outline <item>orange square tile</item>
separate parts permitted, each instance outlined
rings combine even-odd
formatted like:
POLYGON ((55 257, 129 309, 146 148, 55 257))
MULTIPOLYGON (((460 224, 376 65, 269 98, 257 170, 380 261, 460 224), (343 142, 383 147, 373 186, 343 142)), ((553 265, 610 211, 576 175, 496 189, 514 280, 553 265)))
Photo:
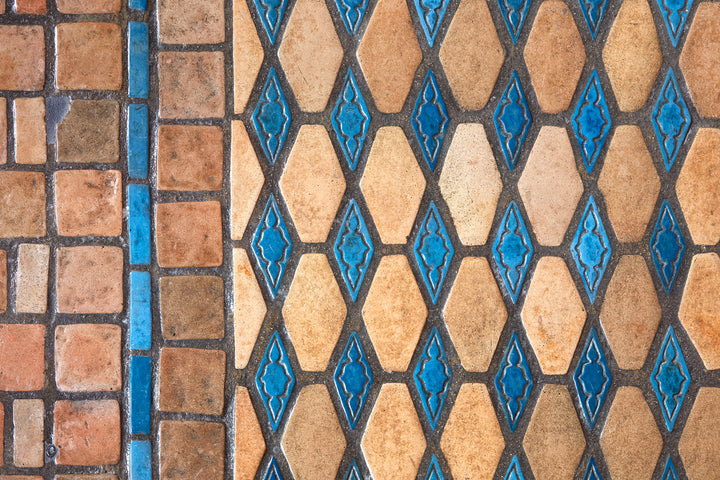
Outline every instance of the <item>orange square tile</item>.
POLYGON ((55 173, 55 206, 57 218, 58 234, 65 236, 116 236, 122 234, 122 187, 121 172, 117 171, 82 170, 64 170, 55 173))
POLYGON ((223 0, 208 0, 201 2, 186 2, 174 0, 159 0, 158 5, 159 35, 161 43, 176 44, 209 44, 223 42, 225 37, 224 6, 223 0))
POLYGON ((109 13, 115 13, 120 12, 121 6, 121 0, 57 0, 57 7, 59 12, 69 14, 109 13))
POLYGON ((121 248, 109 246, 81 246, 58 248, 56 282, 58 313, 119 313, 123 311, 123 252, 121 248))
POLYGON ((0 90, 23 90, 38 91, 43 89, 45 80, 45 47, 44 30, 42 26, 1 25, 0 30, 0 43, 3 47, 0 51, 0 90))
POLYGON ((218 190, 222 189, 223 163, 223 136, 221 128, 216 126, 160 125, 158 136, 158 188, 165 190, 200 191, 209 190, 218 190))
POLYGON ((222 265, 223 257, 221 211, 220 203, 216 201, 192 202, 164 203, 157 205, 155 219, 157 252, 159 265, 166 268, 181 267, 209 267, 222 265))
POLYGON ((110 391, 120 390, 122 383, 121 348, 121 327, 117 325, 105 324, 78 324, 57 326, 55 333, 55 380, 59 390, 73 392, 110 391))
POLYGON ((59 465, 106 465, 118 463, 120 459, 121 443, 120 412, 117 400, 93 400, 73 401, 63 400, 55 402, 53 435, 54 443, 58 448, 58 454, 54 461, 59 465))
POLYGON ((89 22, 87 23, 63 23, 58 25, 56 34, 57 56, 57 66, 56 87, 63 90, 119 90, 122 86, 122 48, 121 29, 117 24, 89 22))
POLYGON ((15 0, 15 12, 19 14, 34 14, 38 15, 45 14, 47 10, 46 4, 46 0, 15 0))
POLYGON ((222 52, 161 52, 159 58, 160 117, 169 119, 212 118, 224 117, 225 108, 224 57, 222 52))
POLYGON ((36 172, 4 171, 0 173, 0 238, 17 237, 43 237, 46 233, 46 216, 45 177, 43 173, 36 172))
POLYGON ((161 350, 160 358, 159 399, 159 409, 163 411, 218 415, 222 414, 224 405, 225 353, 219 350, 207 350, 191 348, 176 348, 166 347, 161 350))
POLYGON ((34 324, 2 324, 0 328, 0 375, 0 391, 33 391, 42 389, 45 382, 45 360, 44 356, 45 338, 45 326, 34 324))

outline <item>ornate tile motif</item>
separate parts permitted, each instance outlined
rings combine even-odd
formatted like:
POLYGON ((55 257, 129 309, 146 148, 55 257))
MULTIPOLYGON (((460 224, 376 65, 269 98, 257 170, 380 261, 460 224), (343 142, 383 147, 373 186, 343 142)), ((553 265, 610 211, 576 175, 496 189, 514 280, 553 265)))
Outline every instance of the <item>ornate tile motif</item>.
POLYGON ((599 472, 596 464, 594 458, 591 458, 588 464, 588 466, 583 480, 603 480, 599 472))
POLYGON ((351 429, 354 429, 367 399, 373 380, 373 375, 357 333, 353 332, 335 371, 335 383, 338 393, 341 398, 343 409, 351 429))
POLYGON ((351 295, 353 301, 357 300, 357 296, 373 255, 374 247, 364 219, 356 201, 351 199, 346 209, 334 247, 334 253, 344 281, 351 295))
POLYGON ((333 129, 350 168, 354 171, 357 167, 359 157, 365 142, 370 122, 370 115, 364 99, 351 68, 349 68, 342 88, 331 117, 333 129))
POLYGON ((433 455, 431 461, 428 471, 425 477, 425 480, 445 480, 444 475, 443 477, 442 471, 438 463, 437 459, 435 455, 433 455))
POLYGON ((497 134, 500 139, 502 150, 508 167, 512 170, 516 163, 532 121, 532 117, 517 72, 513 71, 510 82, 501 96, 500 101, 493 117, 497 134))
POLYGON ((676 78, 671 68, 668 73, 653 111, 652 122, 667 172, 671 169, 675 161, 678 152, 689 130, 691 122, 690 113, 681 93, 676 78))
POLYGON ((579 0, 579 1, 583 15, 586 21, 593 40, 597 40, 597 35, 599 30, 607 8, 608 0, 579 0))
POLYGON ((664 23, 673 46, 677 47, 689 14, 693 4, 693 0, 682 0, 678 1, 666 0, 657 0, 658 5, 662 13, 664 23))
POLYGON ((435 204, 431 201, 425 217, 418 232, 414 246, 415 258, 426 286, 434 303, 436 302, 454 254, 454 249, 451 243, 446 229, 435 204))
POLYGON ((506 349, 499 369, 495 379, 495 386, 509 425, 512 431, 514 431, 525 408, 534 384, 531 372, 522 347, 518 340, 517 333, 513 332, 510 342, 506 349))
POLYGON ((668 330, 662 345, 651 376, 652 385, 661 407, 662 413, 668 430, 672 431, 691 382, 691 378, 681 349, 671 325, 668 330))
POLYGON ((524 477, 517 456, 514 456, 508 469, 505 475, 504 480, 524 480, 524 477))
POLYGON ((443 345, 436 328, 434 328, 414 371, 415 384, 421 399, 422 404, 431 426, 434 430, 441 413, 450 387, 452 376, 443 345))
POLYGON ((430 47, 433 47, 434 43, 442 22, 450 0, 414 0, 414 5, 424 33, 430 47))
POLYGON ((258 12, 262 24, 270 40, 270 42, 274 44, 281 25, 288 2, 287 0, 254 0, 254 4, 258 12))
POLYGON ((509 1, 507 0, 498 0, 498 3, 510 36, 514 44, 517 43, 519 36, 527 15, 532 0, 509 1))
POLYGON ((513 200, 508 207, 501 223, 493 245, 493 257, 505 286, 513 301, 517 301, 524 278, 527 273, 534 250, 524 221, 517 206, 513 200))
MULTIPOLYGON (((416 102, 411 122, 416 135, 421 146, 424 157, 431 170, 434 170, 437 160, 449 122, 446 106, 432 70, 428 72, 416 102)), ((416 0, 416 4, 420 2, 425 0, 416 0)))
POLYGON ((593 428, 599 412, 603 405, 612 381, 612 377, 601 345, 596 331, 593 327, 574 374, 574 380, 583 413, 589 424, 593 428))
POLYGON ((670 292, 673 286, 685 252, 686 246, 685 241, 674 214, 668 202, 663 201, 657 221, 654 228, 650 243, 650 251, 659 277, 666 293, 670 292))
POLYGON ((261 96, 253 113, 253 123, 257 134, 260 139, 263 150, 270 163, 275 163, 286 139, 289 130, 291 118, 290 110, 286 99, 274 68, 270 68, 261 96))
POLYGON ((281 215, 273 195, 271 195, 267 203, 262 216, 262 222, 258 224, 253 240, 253 250, 254 256, 264 275, 267 285, 274 297, 277 293, 292 251, 292 244, 287 227, 281 215))
POLYGON ((591 194, 571 246, 572 255, 583 282, 586 291, 591 301, 595 302, 595 297, 610 259, 611 251, 610 242, 604 227, 598 208, 591 194))
POLYGON ((583 161, 587 171, 591 173, 603 147, 611 126, 610 114, 603 89, 596 70, 593 70, 591 77, 578 103, 572 118, 573 128, 580 148, 583 161))
MULTIPOLYGON (((277 430, 292 393, 296 380, 283 343, 277 331, 271 338, 257 372, 256 379, 256 386, 261 397, 273 430, 277 430)), ((268 472, 274 468, 272 464, 268 472)))

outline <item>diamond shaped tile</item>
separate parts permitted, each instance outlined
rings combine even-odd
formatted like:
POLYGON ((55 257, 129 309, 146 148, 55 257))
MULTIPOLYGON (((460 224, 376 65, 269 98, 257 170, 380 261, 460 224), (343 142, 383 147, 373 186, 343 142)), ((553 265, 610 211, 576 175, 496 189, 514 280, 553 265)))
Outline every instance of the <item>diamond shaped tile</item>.
POLYGON ((424 409, 432 428, 435 429, 449 391, 452 375, 442 341, 438 334, 437 328, 433 328, 428 341, 417 363, 414 373, 415 384, 424 409))
POLYGON ((442 471, 435 455, 433 455, 426 475, 425 476, 425 480, 444 480, 444 475, 443 477, 442 471))
POLYGON ((414 5, 424 33, 430 47, 433 47, 434 43, 436 37, 445 14, 447 7, 450 2, 449 0, 415 0, 414 5))
POLYGON ((698 6, 688 33, 679 62, 693 102, 698 112, 701 117, 720 118, 720 98, 716 95, 720 88, 720 76, 717 72, 720 67, 720 57, 716 54, 720 47, 720 5, 713 2, 700 2, 698 6))
POLYGON ((517 456, 513 456, 511 463, 506 473, 505 472, 504 480, 525 480, 517 456))
POLYGON ((513 301, 517 302, 518 295, 529 266, 534 250, 522 216, 515 202, 511 201, 501 222, 493 246, 493 258, 505 286, 513 301))
POLYGON ((513 43, 516 44, 526 17, 530 6, 531 0, 521 0, 517 1, 507 0, 497 0, 504 20, 513 43))
POLYGON ((357 333, 353 332, 338 363, 334 376, 335 384, 342 403, 344 413, 351 429, 354 429, 364 406, 374 377, 357 333))
POLYGON ((507 419, 510 429, 514 432, 528 400, 534 384, 531 371, 516 332, 514 332, 506 349, 494 380, 500 403, 507 419))
MULTIPOLYGON (((411 122, 425 159, 431 170, 434 170, 449 122, 447 110, 442 96, 433 73, 429 70, 415 104, 415 108, 412 115, 411 122)), ((424 0, 416 0, 416 3, 424 0)))
POLYGON ((514 168, 531 123, 532 118, 523 89, 516 71, 513 71, 511 79, 501 97, 493 117, 496 130, 506 162, 510 170, 514 168))
POLYGON ((678 449, 687 477, 692 480, 713 478, 720 469, 720 458, 717 453, 717 446, 720 441, 720 388, 704 387, 699 389, 698 393, 679 442, 678 449))
POLYGON ((580 5, 582 12, 591 34, 593 40, 596 40, 598 32, 603 20, 608 3, 608 0, 592 1, 594 0, 581 0, 580 5))
POLYGON ((255 130, 259 138, 264 152, 271 164, 275 163, 287 137, 291 120, 290 110, 274 69, 271 67, 265 84, 252 117, 255 130))
POLYGON ((670 326, 663 342, 651 375, 651 382, 657 396, 666 425, 669 431, 673 430, 674 425, 691 382, 691 378, 681 349, 672 327, 670 326))
POLYGON ((256 385, 270 422, 272 428, 275 432, 279 425, 295 384, 295 377, 282 341, 276 331, 272 336, 260 363, 256 377, 256 385))
POLYGON ((356 462, 355 460, 352 460, 349 468, 348 469, 346 476, 345 475, 344 480, 362 480, 362 477, 356 462))
POLYGON ((574 382, 583 413, 591 428, 593 428, 599 412, 605 400, 612 381, 612 376, 596 331, 593 326, 585 347, 580 357, 574 376, 574 382))
POLYGON ((252 245, 253 254, 263 273, 268 287, 273 297, 276 295, 292 250, 292 243, 285 223, 281 215, 273 195, 271 194, 254 235, 252 245))
POLYGON ((588 466, 583 480, 603 480, 598 469, 596 464, 594 458, 591 458, 588 464, 588 466))
POLYGON ((374 252, 374 246, 361 211, 355 200, 351 199, 345 211, 341 225, 334 247, 334 253, 344 281, 354 302, 356 299, 374 252))
POLYGON ((679 1, 665 0, 656 0, 660 8, 664 23, 673 46, 677 47, 691 8, 694 0, 683 0, 679 1))
POLYGON ((672 461, 670 457, 668 457, 664 472, 660 480, 679 480, 678 474, 672 461))
POLYGON ((414 245, 415 259, 433 303, 437 302, 438 296, 448 271, 454 252, 453 247, 442 219, 433 201, 431 201, 425 217, 419 227, 414 245))
POLYGON ((264 51, 256 30, 247 2, 233 2, 233 59, 234 103, 235 113, 239 114, 243 112, 253 88, 264 58, 264 51))
POLYGON ((262 24, 272 44, 274 44, 281 25, 288 2, 288 0, 254 0, 254 4, 258 12, 262 24))
POLYGON ((368 0, 335 0, 336 5, 340 13, 345 27, 349 34, 353 35, 357 33, 361 24, 368 5, 368 0))
POLYGON ((234 445, 234 478, 238 480, 253 480, 263 457, 266 447, 261 428, 258 422, 247 388, 237 385, 235 390, 234 421, 235 432, 234 445))
POLYGON ((593 304, 611 254, 611 246, 596 204, 594 199, 591 195, 571 245, 572 255, 586 291, 593 304))
POLYGON ((332 126, 346 160, 351 170, 355 170, 365 141, 370 122, 370 115, 365 101, 351 68, 348 68, 344 83, 335 105, 331 118, 332 126))
POLYGON ((283 480, 279 467, 275 458, 272 457, 269 464, 265 474, 262 480, 283 480))
POLYGON ((675 161, 678 152, 688 133, 691 122, 690 113, 678 85, 672 69, 670 69, 660 92, 652 114, 652 121, 657 139, 667 172, 671 169, 675 161))
POLYGON ((660 211, 650 242, 650 250, 654 263, 662 284, 666 292, 669 293, 673 286, 684 255, 686 244, 683 236, 671 207, 667 201, 663 201, 660 211))
POLYGON ((693 256, 678 313, 678 317, 708 370, 720 369, 720 304, 716 293, 717 287, 720 283, 720 257, 715 253, 704 253, 693 256))
POLYGON ((572 118, 572 123, 576 138, 579 144, 583 161, 587 171, 591 173, 610 130, 611 122, 609 111, 601 84, 596 70, 593 70, 591 77, 580 98, 572 118))
POLYGON ((242 239, 260 193, 264 182, 264 176, 256 154, 244 125, 242 121, 232 121, 230 197, 231 233, 232 239, 238 240, 242 239))
POLYGON ((247 366, 254 347, 267 310, 264 298, 246 251, 241 248, 234 248, 233 253, 233 284, 234 288, 233 295, 233 311, 235 350, 235 367, 241 369, 247 366))

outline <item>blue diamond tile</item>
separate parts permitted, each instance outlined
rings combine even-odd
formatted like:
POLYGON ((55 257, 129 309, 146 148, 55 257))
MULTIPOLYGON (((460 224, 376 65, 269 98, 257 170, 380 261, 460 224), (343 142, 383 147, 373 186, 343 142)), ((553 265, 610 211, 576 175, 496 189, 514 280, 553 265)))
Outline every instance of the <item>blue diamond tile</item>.
POLYGON ((592 303, 594 302, 598 289, 611 255, 611 248, 609 240, 593 196, 591 195, 571 246, 572 255, 583 282, 586 291, 592 303))
POLYGON ((366 138, 370 122, 370 115, 364 98, 358 86, 357 81, 351 69, 349 69, 332 114, 331 121, 334 132, 349 166, 353 172, 356 168, 358 160, 366 138))
POLYGON ((434 170, 449 122, 449 118, 445 104, 433 73, 428 71, 415 106, 411 121, 414 130, 422 149, 423 155, 430 168, 434 170))
POLYGON ((514 332, 504 354, 502 361, 495 379, 495 386, 497 390, 500 403, 505 413, 510 429, 514 432, 528 400, 534 384, 531 372, 525 354, 519 341, 516 332, 514 332))
POLYGON ((438 420, 443 408, 450 386, 452 375, 441 338, 438 333, 437 328, 433 328, 429 339, 419 359, 414 372, 415 383, 425 411, 432 428, 435 429, 438 420))
POLYGON ((672 431, 679 412, 691 382, 691 378, 682 352, 671 325, 667 332, 651 375, 651 382, 659 402, 668 430, 672 431))
POLYGON ((679 480, 679 477, 672 461, 671 458, 668 457, 664 472, 660 480, 679 480))
POLYGON ((583 412, 591 428, 593 428, 599 412, 605 400, 612 381, 612 377, 596 331, 593 327, 574 374, 574 382, 583 412))
POLYGON ((594 459, 591 458, 588 465, 585 475, 582 480, 603 480, 600 474, 594 459))
POLYGON ((608 0, 578 0, 584 17, 586 21, 593 40, 595 41, 608 4, 608 0))
POLYGON ((256 385, 268 415, 273 431, 276 431, 288 402, 295 383, 295 378, 286 352, 279 335, 276 331, 271 338, 264 355, 260 363, 256 377, 256 385))
POLYGON ((435 204, 431 201, 426 215, 419 229, 414 246, 415 258, 422 275, 425 284, 431 296, 434 305, 437 301, 438 295, 448 271, 454 250, 446 229, 435 204))
POLYGON ((363 480, 356 462, 355 460, 352 460, 348 469, 347 473, 344 478, 344 480, 363 480))
POLYGON ((523 89, 516 71, 513 71, 512 77, 501 98, 493 117, 495 126, 508 167, 513 170, 531 124, 532 118, 523 89))
POLYGON ((270 40, 271 44, 274 44, 281 25, 288 2, 288 0, 254 0, 255 7, 256 7, 262 24, 270 40))
POLYGON ((275 72, 274 68, 271 68, 259 100, 252 116, 255 130, 260 140, 262 148, 271 164, 275 162, 285 142, 288 133, 291 120, 290 109, 275 72))
POLYGON ((611 126, 610 114, 602 87, 596 70, 593 70, 591 77, 578 103, 572 118, 572 123, 576 138, 579 144, 583 161, 587 171, 591 173, 605 142, 611 126))
POLYGON ((433 455, 426 475, 424 480, 444 480, 444 475, 443 477, 442 471, 435 455, 433 455))
POLYGON ((681 145, 685 139, 690 128, 691 120, 690 113, 678 86, 672 67, 668 73, 652 113, 652 121, 667 172, 672 168, 681 145))
POLYGON ((343 219, 334 247, 334 253, 344 281, 351 295, 353 301, 355 301, 374 252, 374 247, 362 214, 355 200, 351 199, 345 212, 343 219))
POLYGON ((528 12, 530 6, 531 0, 497 0, 504 20, 512 40, 514 44, 516 44, 528 12))
POLYGON ((517 456, 514 456, 508 469, 504 477, 504 480, 524 480, 524 477, 517 456))
POLYGON ((665 291, 669 293, 673 286, 682 260, 686 249, 686 244, 675 217, 668 202, 664 201, 650 241, 650 245, 651 255, 665 291))
POLYGON ((334 0, 337 6, 346 29, 350 35, 357 33, 368 5, 368 0, 334 0))
POLYGON ((435 39, 449 3, 449 0, 415 0, 414 3, 423 30, 430 47, 433 47, 435 39))
POLYGON ((493 257, 502 279, 513 301, 516 302, 524 279, 527 273, 534 250, 524 221, 515 202, 512 200, 502 220, 493 245, 493 257))
POLYGON ((292 250, 292 244, 287 227, 280 213, 273 195, 271 194, 253 238, 252 247, 254 255, 262 270, 267 284, 273 296, 276 295, 292 250))
POLYGON ((283 480, 279 467, 275 458, 273 457, 270 462, 268 466, 267 470, 262 480, 283 480))
POLYGON ((667 30, 673 46, 677 47, 681 35, 694 0, 657 0, 667 30))
POLYGON ((348 343, 340 359, 334 375, 335 384, 342 403, 343 409, 351 429, 354 429, 367 398, 373 379, 373 375, 365 354, 357 335, 354 331, 350 336, 348 343))

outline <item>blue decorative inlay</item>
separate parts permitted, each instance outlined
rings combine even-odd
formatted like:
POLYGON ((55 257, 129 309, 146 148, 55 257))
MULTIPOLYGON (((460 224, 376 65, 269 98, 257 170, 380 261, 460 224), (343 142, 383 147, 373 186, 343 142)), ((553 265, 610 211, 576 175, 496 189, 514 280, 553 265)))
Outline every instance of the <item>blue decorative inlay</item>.
POLYGON ((504 354, 502 361, 495 379, 495 386, 499 395, 499 399, 506 416, 510 429, 514 432, 528 400, 534 384, 531 371, 527 362, 525 354, 519 341, 516 332, 514 332, 504 354))
POLYGON ((283 480, 279 467, 275 458, 271 458, 271 459, 266 472, 262 480, 283 480))
POLYGON ((137 350, 149 350, 151 347, 151 326, 152 322, 151 305, 151 278, 149 272, 131 271, 129 277, 129 295, 128 308, 129 326, 128 330, 129 344, 130 349, 137 350))
POLYGON ((363 480, 356 462, 354 459, 351 462, 344 480, 363 480))
MULTIPOLYGON (((434 75, 432 71, 428 71, 416 103, 411 120, 412 125, 421 147, 424 157, 430 168, 434 171, 439 152, 449 123, 449 119, 446 107, 434 75)), ((415 0, 420 1, 432 1, 430 0, 415 0)))
POLYGON ((253 238, 252 247, 253 253, 261 268, 273 297, 276 295, 292 250, 292 243, 285 223, 280 213, 273 195, 271 194, 253 238))
POLYGON ((513 71, 510 82, 503 93, 493 117, 495 126, 508 167, 512 171, 515 165, 532 121, 532 117, 517 72, 513 71))
POLYGON ((331 117, 331 122, 342 151, 350 167, 354 171, 357 166, 358 159, 366 138, 370 122, 370 115, 364 98, 358 86, 357 81, 351 69, 349 68, 341 91, 331 117))
POLYGON ((149 43, 148 24, 131 21, 128 24, 128 96, 132 97, 147 98, 149 93, 149 43))
POLYGON ((591 429, 593 428, 600 410, 605 400, 612 381, 612 377, 596 331, 593 327, 574 374, 574 381, 582 409, 591 429))
POLYGON ((679 412, 691 382, 691 377, 682 352, 672 326, 670 326, 663 342, 651 376, 651 382, 659 402, 668 430, 672 431, 679 412))
POLYGON ((274 44, 281 25, 288 2, 288 0, 254 0, 255 8, 256 6, 262 24, 270 40, 271 44, 274 44))
POLYGON ((524 480, 524 476, 518 460, 517 456, 513 456, 511 463, 504 477, 504 480, 524 480))
POLYGON ((287 405, 295 383, 295 378, 286 352, 279 335, 276 331, 271 338, 259 366, 256 378, 256 384, 269 418, 273 431, 277 430, 283 414, 287 405))
POLYGON ((571 252, 577 268, 583 281, 583 284, 591 302, 594 303, 597 292, 611 255, 611 248, 609 240, 593 196, 591 195, 571 245, 571 252))
POLYGON ((660 480, 679 480, 679 477, 672 461, 670 457, 668 457, 664 472, 660 480))
POLYGON ((653 234, 650 240, 650 251, 657 271, 664 289, 668 294, 673 286, 686 248, 686 244, 683 236, 669 203, 664 200, 654 229, 653 234))
POLYGON ((442 471, 435 455, 432 455, 431 461, 429 466, 428 471, 425 477, 425 480, 444 480, 444 475, 443 477, 442 471))
POLYGON ((263 149, 271 164, 275 162, 284 144, 288 133, 291 120, 290 109, 274 69, 271 67, 261 95, 253 114, 253 124, 263 149))
POLYGON ((521 30, 527 15, 530 6, 531 0, 497 0, 504 20, 512 40, 514 44, 516 44, 521 30))
POLYGON ((442 341, 438 334, 437 328, 433 328, 428 341, 419 359, 414 372, 415 384, 419 393, 425 412, 432 428, 435 429, 449 390, 452 376, 442 341))
POLYGON ((593 70, 591 77, 578 103, 572 118, 573 128, 581 151, 581 155, 587 171, 591 173, 605 142, 611 126, 610 114, 599 78, 596 70, 593 70))
POLYGON ((373 379, 373 375, 361 344, 356 333, 354 331, 350 336, 348 343, 340 359, 334 375, 335 383, 347 419, 351 429, 354 429, 367 398, 373 379))
POLYGON ((131 9, 142 10, 146 10, 147 8, 147 0, 128 0, 128 7, 131 9))
POLYGON ((151 467, 152 452, 151 451, 151 442, 147 441, 134 441, 136 440, 130 442, 130 456, 128 468, 129 472, 129 480, 152 480, 151 467))
POLYGON ((418 231, 414 247, 415 258, 425 283, 434 305, 437 301, 438 295, 448 271, 451 260, 454 254, 454 250, 444 224, 434 202, 431 201, 426 215, 418 231))
POLYGON ((355 301, 370 263, 374 249, 367 227, 361 212, 355 200, 351 199, 346 210, 334 247, 335 256, 343 278, 354 302, 355 301))
POLYGON ((427 40, 430 47, 433 47, 435 39, 449 3, 449 0, 415 0, 414 2, 416 11, 427 40))
POLYGON ((150 264, 151 257, 150 244, 151 231, 150 214, 150 202, 149 189, 148 185, 140 184, 129 184, 128 189, 128 227, 130 263, 134 265, 146 265, 150 264))
POLYGON ((368 0, 334 0, 337 6, 346 29, 350 35, 357 33, 368 5, 368 0))
POLYGON ((128 173, 131 179, 146 179, 148 175, 149 141, 149 122, 147 105, 130 104, 128 108, 128 134, 127 139, 128 161, 128 173))
POLYGON ((693 0, 656 0, 661 11, 667 31, 671 40, 673 47, 677 47, 682 32, 692 6, 693 0))
POLYGON ((152 378, 151 374, 152 370, 152 358, 144 356, 131 356, 130 362, 129 385, 130 434, 149 434, 151 425, 150 422, 150 416, 152 400, 151 393, 152 378))
POLYGON ((608 0, 579 0, 581 9, 590 31, 593 40, 595 41, 608 4, 608 0))
POLYGON ((594 458, 590 458, 586 472, 583 480, 603 480, 600 474, 595 461, 594 458))
POLYGON ((690 113, 678 86, 672 67, 668 73, 652 113, 652 121, 660 149, 665 163, 666 171, 670 171, 673 165, 681 145, 685 139, 689 130, 691 122, 690 113))
POLYGON ((521 286, 526 275, 534 250, 525 223, 515 202, 511 201, 499 227, 493 246, 493 257, 502 279, 513 301, 517 301, 521 286))

